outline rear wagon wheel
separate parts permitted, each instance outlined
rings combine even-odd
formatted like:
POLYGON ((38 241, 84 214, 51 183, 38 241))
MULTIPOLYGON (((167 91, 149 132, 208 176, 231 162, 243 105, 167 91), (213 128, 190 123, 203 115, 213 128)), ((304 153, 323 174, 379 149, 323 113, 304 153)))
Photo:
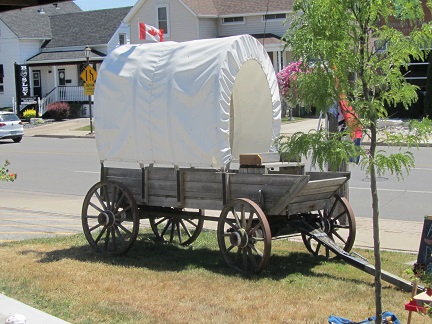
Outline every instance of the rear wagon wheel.
POLYGON ((88 241, 95 251, 118 255, 126 253, 133 246, 138 234, 140 221, 138 208, 135 199, 128 189, 121 183, 110 181, 96 183, 88 192, 84 200, 82 210, 82 224, 84 233, 88 241))
MULTIPOLYGON (((354 244, 356 233, 356 225, 354 213, 347 199, 338 195, 334 195, 332 199, 332 206, 327 210, 323 210, 317 211, 321 220, 322 228, 321 228, 327 235, 335 243, 346 252, 350 252, 354 244)), ((312 236, 306 234, 302 234, 302 238, 306 248, 312 254, 316 256, 323 255, 328 258, 335 255, 331 253, 330 249, 319 242, 312 236)))

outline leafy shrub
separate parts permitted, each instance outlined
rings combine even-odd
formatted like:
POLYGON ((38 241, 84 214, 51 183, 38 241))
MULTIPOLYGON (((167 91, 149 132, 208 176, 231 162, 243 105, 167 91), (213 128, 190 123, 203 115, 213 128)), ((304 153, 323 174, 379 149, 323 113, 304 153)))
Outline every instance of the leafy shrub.
POLYGON ((69 116, 70 110, 70 105, 66 102, 55 102, 53 103, 48 105, 47 108, 47 112, 51 118, 52 118, 57 121, 59 121, 65 119, 69 116))
POLYGON ((69 117, 72 118, 76 118, 80 117, 81 104, 77 102, 72 102, 70 108, 70 112, 69 117))
POLYGON ((23 112, 24 119, 25 118, 27 119, 34 118, 36 117, 36 110, 34 109, 28 109, 23 112))

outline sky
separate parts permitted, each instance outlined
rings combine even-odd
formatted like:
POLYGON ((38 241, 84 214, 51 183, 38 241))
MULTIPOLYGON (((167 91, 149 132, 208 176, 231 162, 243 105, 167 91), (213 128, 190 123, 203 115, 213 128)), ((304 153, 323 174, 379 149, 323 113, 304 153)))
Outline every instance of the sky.
POLYGON ((133 6, 139 0, 74 0, 75 4, 79 6, 81 9, 86 11, 91 10, 106 9, 111 8, 124 7, 133 6))

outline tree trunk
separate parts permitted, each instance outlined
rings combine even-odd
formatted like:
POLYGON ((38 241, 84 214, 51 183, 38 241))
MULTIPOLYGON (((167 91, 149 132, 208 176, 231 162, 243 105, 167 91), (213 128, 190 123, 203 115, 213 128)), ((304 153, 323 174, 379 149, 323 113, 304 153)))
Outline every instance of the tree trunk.
POLYGON ((376 317, 375 324, 382 324, 382 295, 381 272, 380 238, 379 215, 378 198, 377 185, 376 168, 374 162, 376 150, 377 134, 376 123, 371 124, 371 134, 370 157, 371 161, 370 176, 371 183, 370 184, 372 199, 373 225, 374 254, 375 264, 375 275, 374 279, 375 291, 375 297, 376 317))

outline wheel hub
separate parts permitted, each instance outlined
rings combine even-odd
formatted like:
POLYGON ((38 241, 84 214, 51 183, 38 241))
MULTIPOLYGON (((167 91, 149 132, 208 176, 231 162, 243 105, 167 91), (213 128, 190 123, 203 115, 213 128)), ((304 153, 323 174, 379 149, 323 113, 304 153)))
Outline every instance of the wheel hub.
POLYGON ((98 215, 98 223, 106 227, 110 227, 114 225, 115 221, 115 215, 110 211, 107 210, 102 212, 98 215))
POLYGON ((248 237, 247 232, 243 229, 242 228, 235 231, 234 231, 229 235, 230 242, 233 246, 237 246, 243 248, 247 246, 248 242, 248 237))

